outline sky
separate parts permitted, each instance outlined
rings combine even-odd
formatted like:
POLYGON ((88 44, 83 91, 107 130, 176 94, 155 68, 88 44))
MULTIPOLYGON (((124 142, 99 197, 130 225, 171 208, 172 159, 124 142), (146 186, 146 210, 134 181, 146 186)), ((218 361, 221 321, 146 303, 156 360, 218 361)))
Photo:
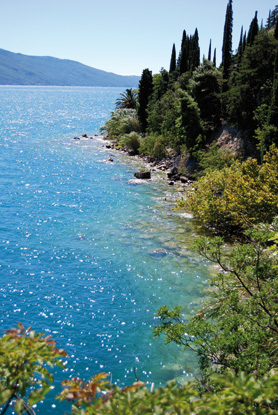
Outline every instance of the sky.
MULTIPOLYGON (((212 40, 212 53, 216 47, 217 65, 220 64, 222 53, 223 31, 228 0, 61 0, 0 0, 0 48, 22 54, 42 56, 52 56, 57 58, 74 60, 98 69, 123 75, 141 75, 144 68, 149 68, 153 73, 158 73, 162 67, 169 69, 172 47, 174 42, 178 55, 180 48, 183 30, 189 35, 193 35, 196 27, 198 28, 201 57, 207 57, 210 39, 212 40)), ((247 33, 251 22, 257 10, 259 24, 265 24, 270 10, 274 9, 278 0, 233 0, 233 49, 237 49, 241 28, 241 25, 247 33)))

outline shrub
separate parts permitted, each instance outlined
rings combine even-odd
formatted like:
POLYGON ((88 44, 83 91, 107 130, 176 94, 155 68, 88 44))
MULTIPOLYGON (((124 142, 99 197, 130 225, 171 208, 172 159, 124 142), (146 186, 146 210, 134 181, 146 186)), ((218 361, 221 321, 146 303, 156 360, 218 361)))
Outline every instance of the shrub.
POLYGON ((139 135, 135 132, 131 132, 131 133, 121 136, 119 140, 119 146, 121 147, 125 147, 129 150, 133 151, 136 153, 138 153, 141 141, 141 136, 139 135))
POLYGON ((140 146, 139 151, 141 153, 147 155, 152 156, 158 159, 162 159, 162 158, 166 157, 167 153, 166 148, 166 142, 167 140, 161 135, 151 135, 153 134, 145 136, 145 137, 140 146))
POLYGON ((101 127, 100 131, 105 134, 110 138, 116 138, 124 134, 128 134, 132 132, 140 132, 140 124, 138 119, 136 109, 116 109, 112 114, 109 120, 105 124, 105 125, 101 127))
POLYGON ((241 230, 248 228, 252 224, 263 222, 270 223, 278 212, 278 150, 273 146, 270 152, 265 155, 263 164, 260 166, 255 159, 249 159, 241 164, 237 161, 229 167, 225 167, 221 170, 210 171, 202 177, 196 183, 196 190, 192 190, 187 193, 187 200, 178 202, 178 207, 185 207, 191 210, 194 215, 203 225, 223 231, 232 230, 233 228, 241 230))

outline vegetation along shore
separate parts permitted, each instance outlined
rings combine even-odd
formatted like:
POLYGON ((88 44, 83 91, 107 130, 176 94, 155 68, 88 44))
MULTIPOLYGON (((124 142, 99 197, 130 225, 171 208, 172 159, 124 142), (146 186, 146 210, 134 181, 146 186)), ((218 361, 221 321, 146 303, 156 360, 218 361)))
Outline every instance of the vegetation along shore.
MULTIPOLYGON (((182 308, 178 305, 172 309, 164 305, 157 311, 158 323, 154 330, 154 336, 164 336, 166 343, 174 342, 180 347, 194 349, 199 359, 200 377, 181 386, 174 381, 162 388, 149 390, 137 379, 133 385, 121 389, 107 381, 108 374, 100 373, 86 382, 77 378, 65 379, 59 399, 71 401, 73 414, 199 414, 278 414, 278 408, 278 255, 278 42, 278 6, 271 10, 265 24, 259 25, 256 11, 247 33, 242 29, 238 47, 234 54, 232 50, 233 15, 232 0, 228 0, 225 19, 221 65, 216 68, 216 51, 209 42, 207 56, 200 60, 198 29, 192 36, 183 31, 180 51, 173 45, 169 69, 153 75, 149 69, 143 70, 138 89, 127 89, 118 98, 115 110, 100 132, 113 142, 114 147, 145 158, 152 166, 168 169, 169 183, 183 182, 187 187, 176 208, 189 210, 200 224, 211 232, 213 237, 196 239, 195 248, 205 258, 218 266, 219 273, 212 278, 201 309, 188 320, 183 319, 182 308), (225 255, 224 240, 233 238, 234 242, 229 254, 225 255)), ((60 364, 65 352, 56 348, 52 340, 19 325, 17 329, 10 330, 0 340, 0 401, 3 415, 12 402, 16 402, 16 411, 33 413, 31 406, 48 392, 53 378, 45 367, 60 364), (33 376, 34 371, 39 374, 39 379, 33 376)))

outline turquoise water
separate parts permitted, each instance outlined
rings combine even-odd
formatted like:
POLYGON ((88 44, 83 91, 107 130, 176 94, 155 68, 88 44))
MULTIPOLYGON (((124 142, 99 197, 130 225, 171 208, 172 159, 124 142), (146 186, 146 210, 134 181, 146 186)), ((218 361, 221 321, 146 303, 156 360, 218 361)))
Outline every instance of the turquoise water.
POLYGON ((134 382, 134 368, 140 380, 160 386, 174 377, 183 382, 196 370, 196 361, 192 355, 181 351, 174 345, 165 346, 162 339, 153 339, 152 330, 157 321, 154 313, 162 305, 182 305, 187 316, 200 300, 205 282, 208 276, 208 264, 189 249, 195 234, 194 224, 190 216, 173 210, 173 192, 158 173, 152 181, 139 184, 133 180, 133 174, 141 162, 113 152, 114 163, 105 161, 111 152, 100 139, 72 140, 75 135, 98 133, 100 127, 108 119, 121 88, 0 87, 0 172, 0 282, 1 326, 3 330, 15 326, 19 321, 37 331, 49 333, 68 354, 67 369, 55 371, 55 389, 43 405, 38 403, 37 414, 62 413, 68 407, 55 401, 54 396, 58 393, 61 379, 75 375, 87 379, 99 372, 112 372, 113 381, 122 386, 134 382))

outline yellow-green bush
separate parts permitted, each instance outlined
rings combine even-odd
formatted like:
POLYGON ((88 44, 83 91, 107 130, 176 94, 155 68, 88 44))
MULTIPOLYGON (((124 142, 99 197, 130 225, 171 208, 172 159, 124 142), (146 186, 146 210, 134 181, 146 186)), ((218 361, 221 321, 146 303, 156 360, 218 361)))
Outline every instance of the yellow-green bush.
POLYGON ((185 207, 191 210, 195 217, 205 226, 226 229, 235 228, 246 229, 252 224, 262 222, 270 223, 278 213, 278 150, 273 146, 265 156, 262 165, 258 164, 257 160, 251 158, 240 164, 237 160, 232 166, 223 168, 221 171, 210 171, 196 182, 195 189, 187 192, 187 199, 179 202, 177 207, 185 207))

